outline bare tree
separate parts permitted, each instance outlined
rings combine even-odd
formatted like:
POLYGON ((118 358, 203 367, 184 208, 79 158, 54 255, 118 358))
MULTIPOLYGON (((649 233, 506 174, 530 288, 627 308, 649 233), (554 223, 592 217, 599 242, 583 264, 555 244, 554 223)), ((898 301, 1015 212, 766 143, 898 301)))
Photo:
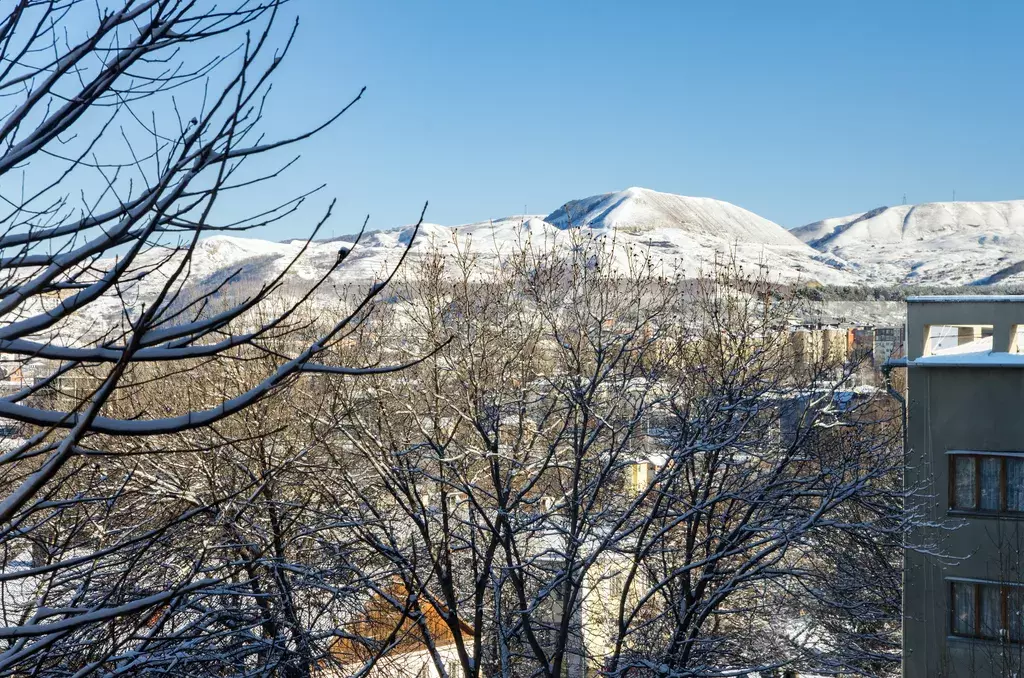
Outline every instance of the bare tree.
POLYGON ((343 384, 337 454, 359 459, 378 479, 353 474, 345 484, 360 539, 393 564, 407 595, 393 601, 402 614, 425 620, 428 609, 443 610, 443 633, 424 622, 418 632, 437 672, 467 675, 578 675, 597 670, 613 675, 723 676, 793 667, 880 675, 892 669, 899 614, 885 599, 880 610, 839 609, 841 589, 835 555, 822 552, 839 544, 848 556, 867 543, 885 553, 873 563, 898 580, 902 517, 901 447, 884 394, 851 391, 847 381, 855 369, 825 352, 795 351, 788 323, 799 303, 759 274, 745 275, 727 265, 694 282, 660 269, 647 254, 578 235, 570 247, 553 252, 528 241, 501 256, 499 267, 456 242, 456 252, 411 265, 391 322, 381 324, 374 351, 408 349, 412 337, 429 346, 450 335, 452 342, 411 371, 343 384), (863 652, 845 651, 853 638, 864 643, 863 652))
MULTIPOLYGON (((226 296, 233 277, 196 286, 195 257, 202 236, 217 232, 239 232, 297 216, 310 191, 238 215, 238 208, 293 162, 277 155, 340 117, 361 95, 315 128, 281 138, 266 138, 261 130, 264 101, 298 24, 274 47, 282 0, 236 0, 219 6, 193 0, 133 0, 95 4, 69 0, 7 0, 0 24, 0 100, 7 105, 0 123, 0 345, 8 386, 0 400, 7 436, 0 458, 0 674, 66 675, 212 671, 277 672, 259 662, 269 657, 302 656, 284 670, 308 674, 313 654, 300 646, 306 637, 266 629, 275 617, 236 602, 239 596, 276 606, 287 599, 284 579, 273 596, 253 592, 254 580, 272 581, 280 533, 269 532, 265 541, 226 539, 231 528, 272 518, 278 484, 292 481, 275 473, 297 449, 218 468, 206 454, 216 446, 265 453, 266 429, 255 430, 251 440, 216 438, 215 425, 255 407, 305 373, 359 375, 388 368, 324 365, 321 354, 359 323, 383 285, 371 285, 339 315, 301 342, 290 339, 301 325, 296 312, 346 259, 344 248, 320 278, 275 314, 258 313, 288 277, 294 262, 247 297, 226 296), (242 360, 252 369, 213 388, 178 390, 179 398, 131 398, 150 380, 173 382, 229 373, 224 366, 242 360), (197 461, 171 501, 171 484, 187 452, 197 461), (235 474, 212 489, 194 481, 204 475, 235 474), (166 455, 166 467, 146 455, 166 455)), ((327 207, 311 234, 330 217, 327 207)))
MULTIPOLYGON (((112 452, 100 465, 108 481, 108 492, 138 498, 127 505, 135 519, 146 514, 159 521, 216 506, 165 541, 168 559, 186 563, 190 554, 207 551, 206 575, 232 584, 216 597, 204 590, 205 636, 183 643, 178 631, 195 631, 194 598, 186 597, 160 610, 161 636, 146 644, 146 653, 174 652, 176 672, 218 669, 237 675, 252 672, 301 677, 332 665, 331 648, 358 620, 366 600, 365 591, 389 581, 390 571, 373 572, 374 556, 355 538, 339 487, 343 470, 327 447, 335 434, 323 413, 332 403, 322 398, 316 381, 306 378, 278 390, 236 414, 205 427, 145 438, 106 437, 103 447, 112 452)), ((168 378, 167 367, 149 365, 108 401, 109 410, 127 418, 162 407, 164 402, 215 402, 248 388, 277 366, 274 355, 262 355, 210 365, 197 365, 187 380, 168 378)), ((315 335, 313 326, 305 326, 274 347, 282 354, 287 343, 301 343, 300 334, 315 335)))
POLYGON ((281 294, 305 248, 269 282, 240 297, 237 276, 202 281, 196 258, 204 234, 241 232, 297 216, 313 190, 239 214, 236 209, 293 162, 276 155, 337 119, 348 105, 316 128, 275 140, 262 137, 263 103, 296 29, 273 52, 282 0, 234 0, 224 7, 188 0, 125 0, 112 6, 69 0, 7 0, 0 26, 0 224, 0 356, 7 387, 0 398, 5 437, 0 459, 0 675, 166 674, 303 675, 330 669, 361 675, 413 639, 439 674, 473 676, 651 675, 712 676, 793 666, 878 676, 893 666, 895 549, 904 530, 898 474, 902 459, 890 412, 869 394, 847 400, 849 368, 821 355, 794 354, 786 324, 796 302, 759 275, 743 275, 728 267, 694 283, 661 269, 644 253, 577 236, 566 250, 523 246, 482 261, 467 248, 419 261, 388 305, 376 305, 383 283, 360 290, 332 315, 302 311, 347 258, 346 249, 305 290, 281 294))

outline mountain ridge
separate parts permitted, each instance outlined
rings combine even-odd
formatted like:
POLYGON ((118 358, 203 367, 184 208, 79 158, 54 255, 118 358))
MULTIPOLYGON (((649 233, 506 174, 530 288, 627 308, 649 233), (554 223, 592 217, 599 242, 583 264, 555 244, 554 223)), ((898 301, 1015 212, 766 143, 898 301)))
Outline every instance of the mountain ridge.
MULTIPOLYGON (((452 253, 458 240, 479 256, 500 259, 503 253, 531 238, 532 246, 553 249, 572 246, 572 235, 584 234, 635 247, 644 247, 655 258, 686 276, 700 275, 727 254, 745 267, 763 267, 778 281, 843 285, 962 284, 985 285, 1024 282, 1024 201, 926 203, 917 205, 881 206, 864 212, 824 219, 790 230, 726 201, 633 188, 570 200, 546 215, 515 215, 457 226, 423 223, 409 254, 414 259, 434 249, 452 253)), ((306 244, 297 238, 278 242, 218 233, 202 240, 196 250, 194 272, 206 282, 242 267, 248 279, 265 280, 279 274, 306 244)), ((336 277, 351 280, 369 280, 384 276, 408 245, 414 225, 365 232, 336 277)), ((290 272, 297 282, 315 280, 333 263, 340 247, 353 248, 355 235, 311 241, 290 272)))
MULTIPOLYGON (((724 201, 675 195, 635 187, 568 201, 547 215, 519 215, 455 226, 424 223, 410 246, 414 225, 366 232, 354 248, 355 236, 310 241, 293 239, 279 242, 216 233, 196 244, 189 270, 191 291, 218 289, 230 278, 230 285, 264 285, 278 279, 290 290, 300 293, 330 272, 323 292, 330 296, 366 286, 387 276, 405 253, 410 264, 437 253, 446 258, 468 253, 482 265, 477 272, 484 276, 487 264, 499 265, 504 257, 527 245, 537 254, 567 255, 582 244, 607 248, 611 273, 630 271, 640 250, 667 273, 690 278, 700 276, 726 260, 780 283, 833 285, 839 287, 913 285, 1019 285, 1024 283, 1024 200, 989 203, 929 203, 921 205, 884 206, 856 214, 817 221, 791 231, 759 215, 724 201), (340 249, 350 250, 342 267, 332 272, 340 249)), ((71 329, 80 334, 122 323, 126 307, 131 313, 152 301, 183 253, 157 247, 140 255, 136 268, 152 272, 122 286, 118 294, 99 298, 71 329)), ((112 259, 96 263, 95 274, 114 264, 112 259)))
MULTIPOLYGON (((636 187, 568 201, 547 215, 517 215, 454 226, 424 223, 411 253, 415 257, 418 249, 432 247, 447 248, 453 240, 462 237, 471 239, 479 255, 494 255, 531 235, 535 247, 539 239, 548 247, 568 246, 571 233, 586 233, 598 238, 613 235, 621 244, 647 247, 654 258, 681 270, 684 275, 697 275, 713 266, 723 255, 728 255, 751 267, 764 266, 780 280, 843 284, 853 282, 844 263, 829 255, 824 255, 807 246, 783 227, 752 212, 726 202, 709 198, 683 196, 636 187)), ((359 269, 365 272, 367 262, 376 261, 383 267, 387 260, 394 259, 397 246, 407 244, 413 227, 407 226, 366 232, 350 257, 359 269)), ((328 243, 352 245, 355 236, 314 241, 313 248, 328 243)), ((303 241, 293 240, 283 242, 292 246, 303 241)))
POLYGON ((825 219, 793 229, 792 233, 810 246, 847 261, 867 284, 904 284, 986 285, 1024 282, 1024 200, 982 202, 942 202, 880 207, 862 213, 825 219))

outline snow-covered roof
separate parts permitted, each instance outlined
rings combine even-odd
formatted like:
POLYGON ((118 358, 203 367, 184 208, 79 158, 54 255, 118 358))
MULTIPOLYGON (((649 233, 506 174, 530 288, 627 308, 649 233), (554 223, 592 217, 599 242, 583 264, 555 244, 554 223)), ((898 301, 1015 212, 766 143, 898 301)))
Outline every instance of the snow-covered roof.
POLYGON ((921 366, 1005 366, 1024 367, 1024 353, 993 352, 991 336, 955 346, 939 349, 928 355, 914 360, 911 364, 921 366))
POLYGON ((921 296, 913 296, 907 297, 907 303, 976 303, 981 302, 1020 303, 1024 303, 1024 295, 923 295, 921 296))
POLYGON ((967 367, 974 366, 1001 367, 1024 367, 1024 354, 1003 353, 985 351, 987 352, 959 354, 942 354, 922 357, 908 363, 915 366, 967 367))

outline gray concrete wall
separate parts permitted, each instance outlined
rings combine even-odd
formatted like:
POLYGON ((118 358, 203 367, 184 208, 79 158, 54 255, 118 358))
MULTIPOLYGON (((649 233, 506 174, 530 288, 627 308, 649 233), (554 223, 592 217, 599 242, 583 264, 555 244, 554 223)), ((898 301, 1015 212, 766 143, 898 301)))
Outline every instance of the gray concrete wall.
POLYGON ((930 326, 966 326, 989 325, 993 327, 993 351, 1005 352, 1011 349, 1016 337, 1016 325, 1024 325, 1024 298, 1020 297, 982 297, 908 298, 907 356, 911 361, 928 354, 928 334, 930 326), (958 301, 947 301, 954 298, 958 301))
POLYGON ((917 488, 922 495, 915 503, 929 520, 944 524, 943 528, 918 530, 911 538, 911 543, 940 551, 946 558, 907 552, 904 593, 904 665, 907 678, 946 676, 1007 676, 1024 666, 1024 647, 950 637, 949 577, 963 577, 990 581, 1023 582, 1022 555, 1024 544, 1024 522, 1009 518, 950 513, 948 450, 1005 451, 1024 451, 1024 369, 949 368, 928 367, 910 369, 908 413, 908 436, 911 449, 907 456, 906 480, 908 487, 917 488))
MULTIPOLYGON (((908 379, 908 445, 905 483, 919 494, 908 506, 936 525, 917 529, 910 537, 910 543, 930 550, 930 555, 907 550, 904 580, 904 674, 905 678, 988 676, 1024 676, 1024 645, 951 637, 949 577, 1001 582, 1024 582, 1024 521, 1011 517, 960 513, 950 510, 949 450, 1024 453, 1024 369, 1011 361, 1001 365, 997 355, 991 364, 947 366, 910 363, 908 379)), ((925 312, 915 314, 915 303, 909 303, 908 330, 911 359, 923 355, 924 325, 990 324, 1009 335, 1024 316, 1024 299, 1017 304, 991 303, 972 308, 973 304, 957 304, 953 312, 930 303, 925 312)))

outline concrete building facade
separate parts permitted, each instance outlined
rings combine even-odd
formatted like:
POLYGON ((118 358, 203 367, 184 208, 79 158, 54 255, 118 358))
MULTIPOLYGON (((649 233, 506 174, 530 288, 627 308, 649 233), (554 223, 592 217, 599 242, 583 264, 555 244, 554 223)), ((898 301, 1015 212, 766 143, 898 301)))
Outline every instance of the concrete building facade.
POLYGON ((919 526, 911 532, 905 558, 904 587, 903 675, 907 678, 978 676, 1024 676, 1024 412, 1024 356, 1017 351, 1017 326, 1024 327, 1024 297, 988 297, 921 297, 908 299, 907 354, 908 365, 906 487, 915 495, 906 505, 919 526), (958 342, 950 348, 935 350, 931 336, 952 334, 958 342))
POLYGON ((880 365, 891 358, 904 358, 905 328, 882 327, 874 329, 873 338, 872 358, 876 366, 880 365))

